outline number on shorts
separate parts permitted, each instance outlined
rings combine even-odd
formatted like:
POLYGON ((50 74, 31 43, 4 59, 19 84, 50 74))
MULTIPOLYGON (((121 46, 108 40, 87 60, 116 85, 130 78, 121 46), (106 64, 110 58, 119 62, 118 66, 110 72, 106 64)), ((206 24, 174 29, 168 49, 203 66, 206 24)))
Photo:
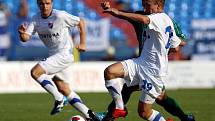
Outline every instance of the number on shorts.
POLYGON ((142 88, 147 91, 150 91, 152 88, 152 84, 147 82, 146 80, 143 80, 143 83, 142 88))

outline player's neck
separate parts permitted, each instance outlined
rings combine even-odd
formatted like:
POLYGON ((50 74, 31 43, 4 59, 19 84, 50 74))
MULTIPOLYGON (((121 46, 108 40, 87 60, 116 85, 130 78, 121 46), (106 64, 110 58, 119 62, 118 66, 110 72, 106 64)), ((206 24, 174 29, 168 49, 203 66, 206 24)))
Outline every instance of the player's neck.
POLYGON ((47 19, 48 17, 52 15, 53 8, 50 13, 47 15, 40 14, 42 15, 40 16, 44 19, 47 19))
POLYGON ((163 10, 158 10, 157 14, 158 13, 163 13, 165 11, 163 10))

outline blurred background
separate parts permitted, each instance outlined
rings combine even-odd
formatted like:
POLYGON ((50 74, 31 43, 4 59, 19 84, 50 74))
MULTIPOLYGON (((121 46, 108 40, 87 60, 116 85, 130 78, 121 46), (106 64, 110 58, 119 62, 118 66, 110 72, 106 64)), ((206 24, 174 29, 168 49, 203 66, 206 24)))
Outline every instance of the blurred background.
MULTIPOLYGON (((131 25, 126 21, 115 18, 102 13, 99 0, 75 0, 54 0, 54 8, 57 9, 64 10, 72 14, 83 18, 86 20, 87 24, 88 51, 80 54, 76 54, 76 59, 82 61, 90 61, 113 60, 121 60, 134 57, 138 54, 138 45, 134 31, 131 25)), ((188 44, 178 53, 170 56, 170 60, 214 60, 215 47, 215 19, 213 19, 215 16, 215 0, 166 0, 165 12, 179 24, 183 32, 187 37, 188 44)), ((30 18, 39 11, 35 0, 0 0, 0 61, 32 61, 47 57, 47 51, 36 35, 27 43, 23 43, 19 41, 17 29, 20 24, 29 22, 30 18)), ((119 9, 130 11, 142 10, 141 0, 112 0, 111 5, 119 9)), ((71 30, 71 35, 77 43, 78 39, 77 31, 75 28, 71 30)))
MULTIPOLYGON (((31 68, 40 60, 46 58, 48 55, 47 51, 36 34, 26 43, 20 42, 17 31, 19 24, 28 24, 31 18, 38 10, 36 0, 0 0, 0 94, 0 121, 66 121, 73 115, 78 113, 68 107, 59 115, 55 117, 50 117, 48 113, 52 105, 52 101, 48 95, 40 92, 45 92, 31 77, 30 72, 31 68), (11 113, 17 115, 11 117, 11 113), (39 94, 32 94, 35 92, 39 92, 39 94)), ((215 99, 215 75, 214 77, 215 62, 215 0, 166 0, 165 8, 165 12, 180 25, 182 31, 187 37, 186 42, 188 43, 179 52, 169 55, 169 74, 166 83, 166 87, 171 96, 179 100, 186 111, 194 113, 198 121, 215 121, 214 110, 215 104, 213 100, 215 99)), ((103 72, 106 67, 114 62, 138 56, 138 43, 132 26, 126 21, 118 19, 103 13, 100 7, 100 0, 53 0, 55 9, 64 10, 71 14, 84 18, 86 22, 87 40, 87 51, 83 53, 79 53, 74 49, 75 61, 77 62, 72 65, 65 74, 72 83, 71 87, 76 91, 80 92, 83 99, 91 107, 97 111, 104 111, 110 97, 104 85, 103 72), (100 101, 95 104, 98 97, 100 101)), ((142 10, 141 0, 110 0, 112 6, 121 10, 132 11, 142 10)), ((128 106, 131 112, 126 121, 137 121, 142 120, 136 115, 136 106, 139 93, 136 93, 128 106)), ((79 43, 79 38, 77 28, 71 28, 71 36, 74 40, 74 43, 79 43)), ((167 116, 171 115, 163 113, 167 116)))

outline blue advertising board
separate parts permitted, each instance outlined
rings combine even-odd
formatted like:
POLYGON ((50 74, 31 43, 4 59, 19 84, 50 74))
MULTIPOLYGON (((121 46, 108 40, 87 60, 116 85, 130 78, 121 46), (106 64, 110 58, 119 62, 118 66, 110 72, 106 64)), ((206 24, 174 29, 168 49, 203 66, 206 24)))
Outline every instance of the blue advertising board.
POLYGON ((193 20, 191 27, 192 32, 191 37, 194 42, 193 51, 192 59, 197 60, 215 60, 215 19, 208 20, 204 19, 200 19, 202 20, 193 20))

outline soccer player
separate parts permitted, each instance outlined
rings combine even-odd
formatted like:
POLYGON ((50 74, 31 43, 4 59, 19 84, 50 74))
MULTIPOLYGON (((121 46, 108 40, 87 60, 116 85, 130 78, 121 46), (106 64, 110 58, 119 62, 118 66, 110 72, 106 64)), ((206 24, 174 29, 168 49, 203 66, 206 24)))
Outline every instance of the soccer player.
MULTIPOLYGON (((156 0, 149 0, 142 2, 145 8, 145 12, 152 15, 143 15, 123 12, 113 8, 109 8, 105 6, 105 1, 103 4, 104 12, 120 18, 125 18, 129 20, 136 21, 143 24, 148 26, 141 26, 143 31, 142 38, 143 36, 144 43, 141 55, 139 58, 130 59, 125 61, 116 63, 110 66, 105 69, 105 85, 112 96, 113 100, 115 101, 116 107, 113 111, 113 118, 124 117, 127 115, 123 102, 120 90, 114 78, 127 78, 126 84, 130 86, 136 85, 139 83, 142 90, 142 94, 139 103, 138 108, 139 116, 147 120, 151 121, 155 120, 164 121, 166 120, 160 115, 160 113, 152 109, 152 104, 154 103, 155 99, 159 97, 163 92, 164 86, 163 82, 166 76, 167 72, 167 66, 168 60, 167 56, 170 48, 175 48, 181 43, 180 39, 176 36, 173 24, 170 18, 164 13, 156 13, 160 1, 156 0)), ((161 1, 163 6, 165 1, 161 1)))
MULTIPOLYGON (((181 108, 174 99, 168 96, 167 96, 166 92, 163 92, 161 96, 160 96, 156 99, 156 103, 157 103, 163 107, 164 107, 165 110, 171 114, 178 117, 180 120, 185 121, 194 121, 194 116, 190 114, 185 114, 181 108)), ((142 50, 144 42, 143 38, 142 36, 144 31, 143 27, 147 27, 147 25, 143 25, 145 24, 123 17, 117 16, 115 17, 119 17, 128 21, 132 24, 135 29, 139 44, 139 50, 142 50)), ((139 90, 139 86, 131 86, 129 87, 125 84, 124 84, 121 92, 124 104, 126 104, 128 101, 132 93, 132 92, 137 91, 139 90)), ((173 19, 174 26, 175 32, 176 30, 176 35, 182 40, 186 40, 186 38, 184 34, 182 32, 180 28, 174 20, 173 19)), ((112 112, 115 107, 115 103, 113 100, 108 107, 108 111, 106 116, 104 120, 111 120, 112 114, 112 112)), ((157 11, 158 13, 163 11, 164 6, 163 6, 162 2, 159 2, 159 5, 157 11)), ((102 3, 102 5, 103 9, 107 9, 111 7, 110 6, 109 2, 104 2, 106 3, 102 3)), ((143 11, 138 11, 134 13, 136 13, 145 15, 151 13, 146 13, 144 9, 143 11)), ((185 42, 183 41, 180 43, 180 47, 181 46, 185 45, 185 42)), ((143 0, 143 7, 146 8, 144 3, 145 1, 143 0)), ((174 50, 172 51, 176 51, 178 50, 174 50)), ((171 49, 173 49, 172 47, 171 49)))
POLYGON ((31 76, 48 92, 54 97, 55 101, 53 110, 51 111, 51 115, 59 113, 62 109, 64 105, 64 95, 66 96, 70 104, 76 108, 79 111, 86 117, 88 121, 99 121, 94 116, 91 110, 82 102, 80 98, 75 92, 71 90, 67 81, 68 80, 63 80, 63 77, 60 77, 59 73, 62 72, 73 63, 74 58, 72 54, 73 46, 74 46, 71 39, 70 32, 69 32, 71 27, 78 26, 80 33, 80 44, 75 47, 80 51, 85 51, 86 47, 86 40, 85 27, 84 20, 80 19, 80 18, 67 13, 68 12, 57 10, 52 8, 53 6, 53 0, 37 0, 37 4, 40 10, 40 12, 33 16, 32 20, 28 26, 25 25, 21 25, 18 30, 20 37, 21 41, 26 42, 30 39, 31 35, 37 33, 44 44, 48 48, 50 56, 45 60, 41 61, 32 68, 31 72, 31 76), (54 75, 53 79, 48 75, 54 75))

